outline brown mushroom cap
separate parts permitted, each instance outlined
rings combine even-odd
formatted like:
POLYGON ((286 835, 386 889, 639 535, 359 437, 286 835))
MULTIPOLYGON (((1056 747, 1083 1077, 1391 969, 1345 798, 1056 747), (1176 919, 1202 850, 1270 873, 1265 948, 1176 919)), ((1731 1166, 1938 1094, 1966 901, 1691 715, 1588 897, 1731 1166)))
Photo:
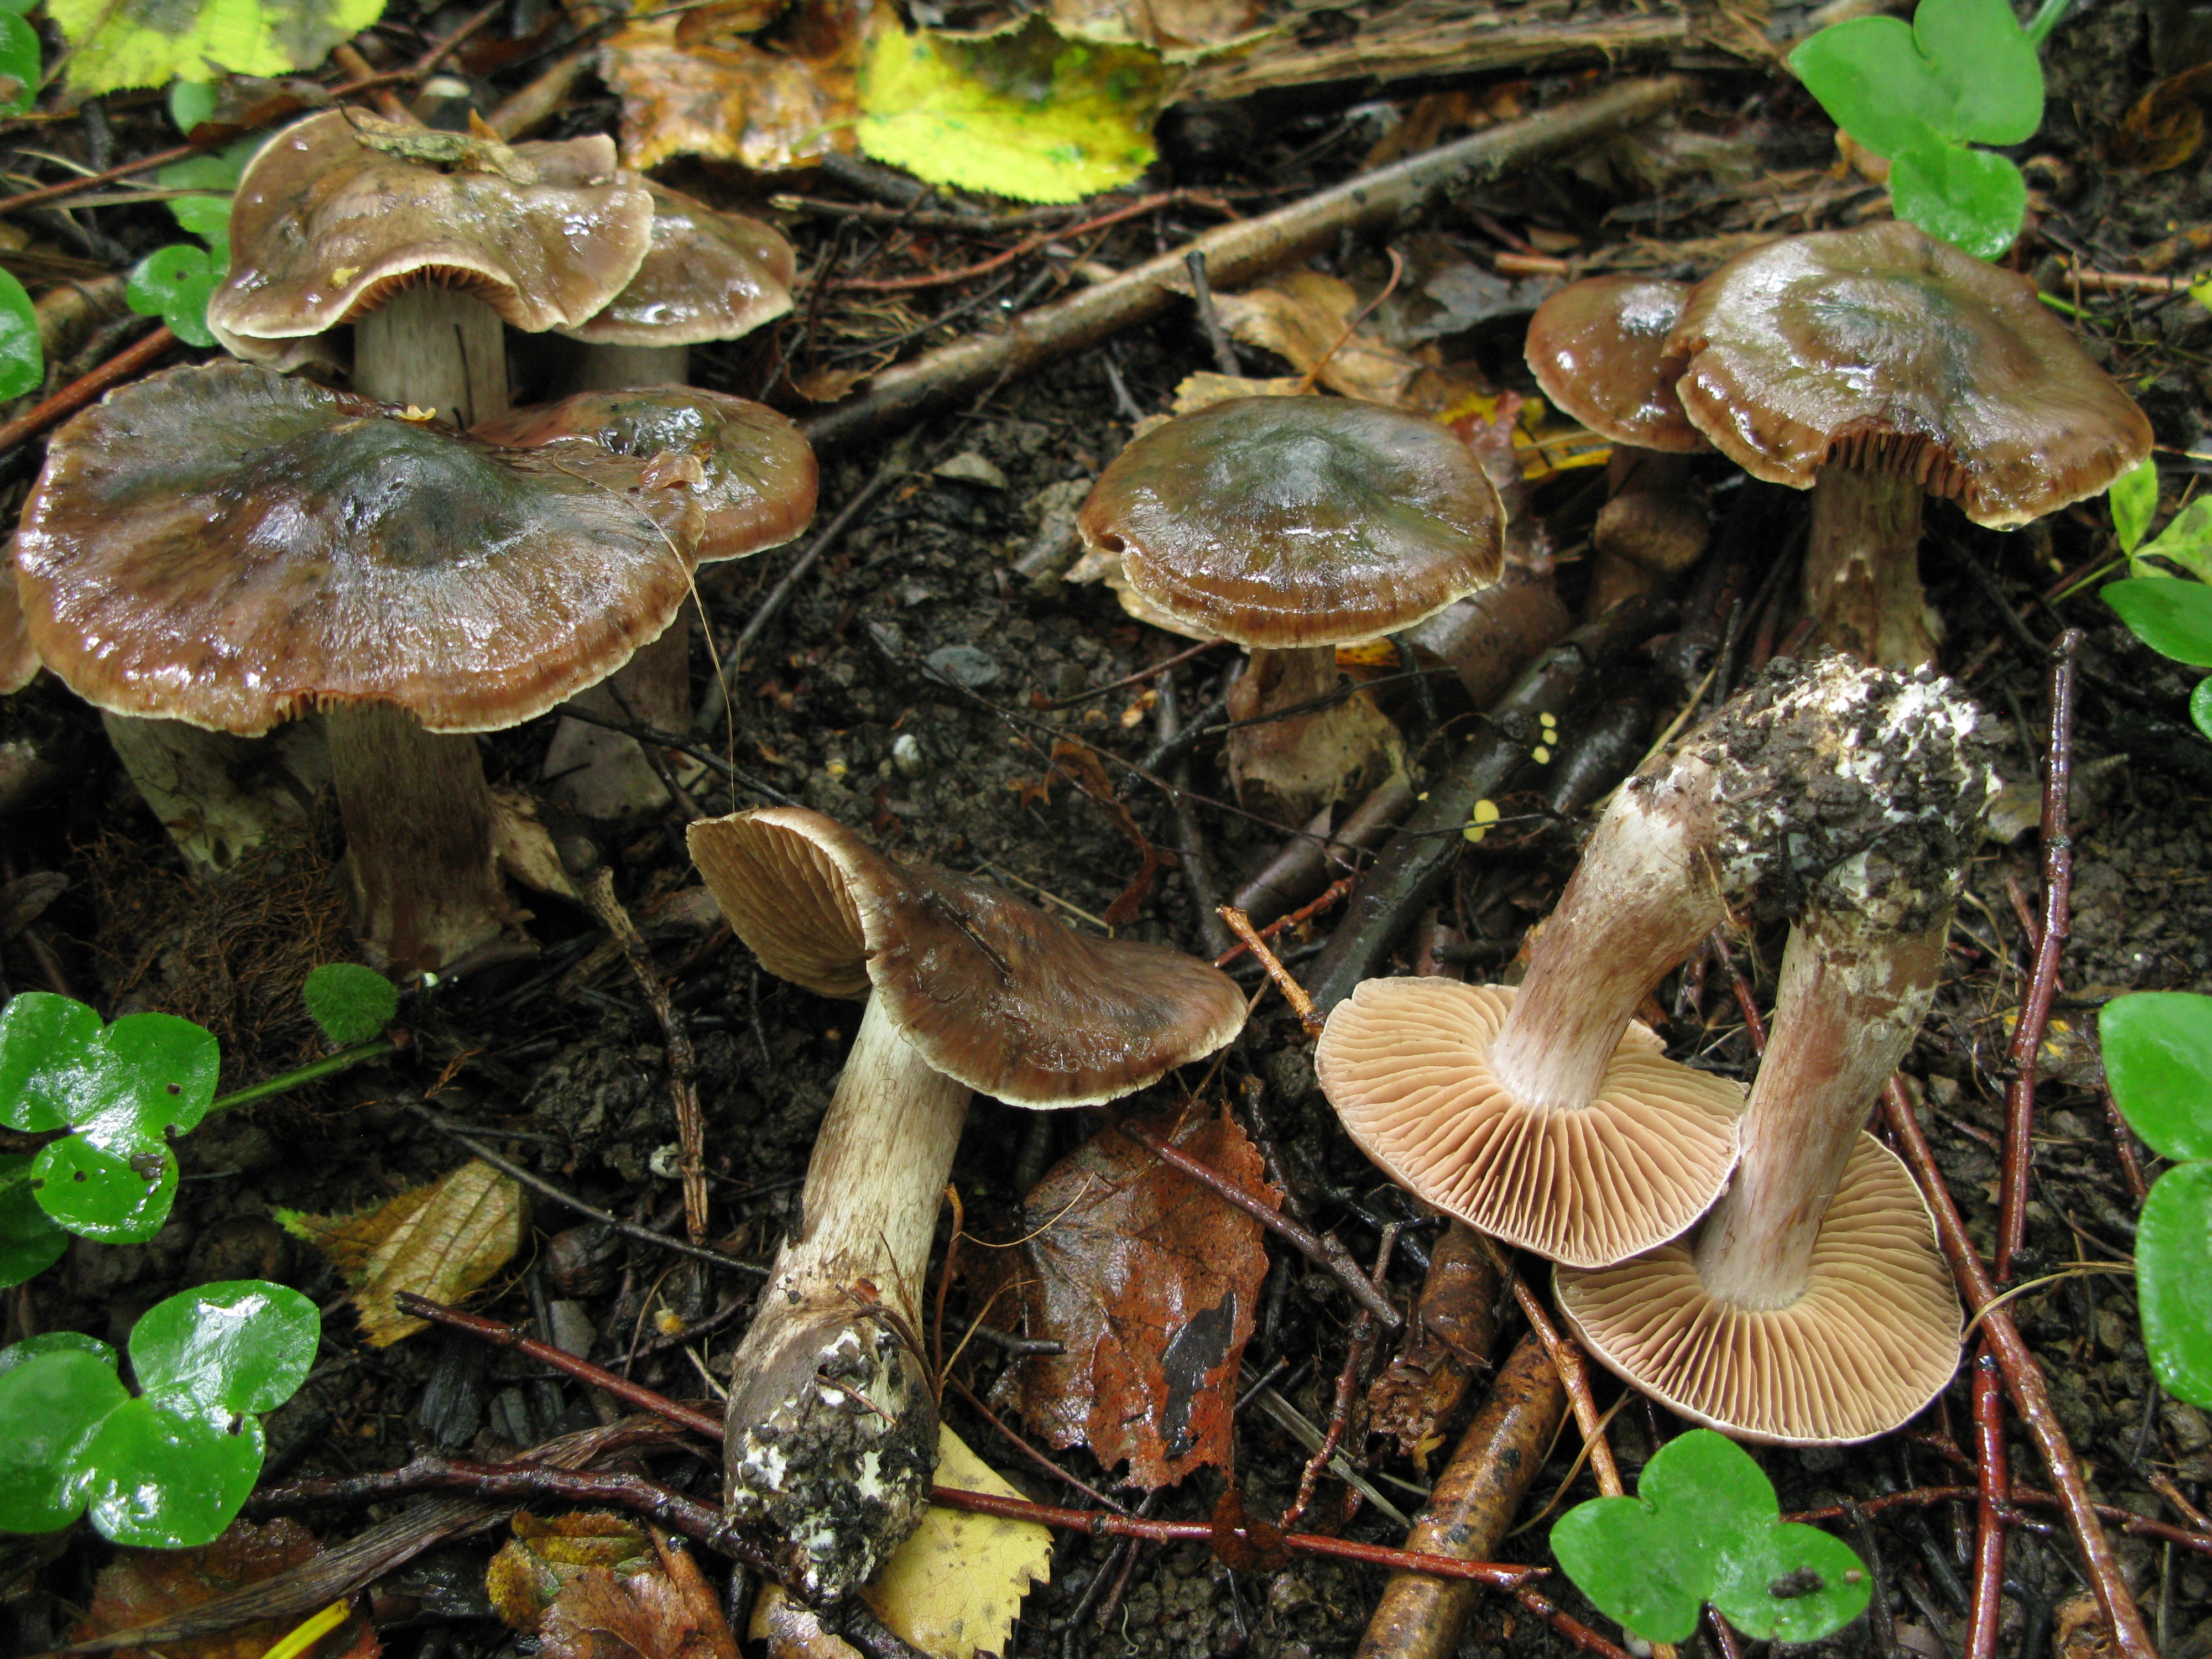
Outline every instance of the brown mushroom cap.
POLYGON ((790 243, 773 227, 743 215, 720 211, 651 180, 646 181, 654 205, 650 247, 635 274, 611 302, 586 322, 559 331, 582 342, 624 345, 680 346, 738 338, 790 310, 797 258, 790 243))
POLYGON ((787 542, 805 528, 815 509, 818 477, 816 457, 798 428, 781 413, 743 399, 690 387, 659 386, 624 391, 585 392, 479 422, 471 434, 487 443, 520 448, 578 444, 653 463, 654 475, 672 485, 641 499, 674 515, 695 504, 702 518, 690 550, 700 562, 739 557, 787 542))
POLYGON ((1081 937, 1030 905, 987 885, 929 867, 895 863, 834 821, 808 809, 778 806, 693 823, 690 849, 733 929, 768 970, 825 995, 857 996, 872 988, 904 1035, 938 1071, 1007 1103, 1039 1109, 1097 1103, 1133 1091, 1231 1041, 1245 1019, 1244 996, 1227 976, 1203 962, 1156 945, 1081 937))
POLYGON ((1900 221, 1789 238, 1736 257, 1695 288, 1667 349, 1685 368, 1676 388, 1690 420, 1745 471, 1766 481, 1808 489, 1830 458, 1909 476, 1933 494, 1957 498, 1970 519, 1992 527, 2014 527, 2103 489, 2148 454, 2153 436, 2143 413, 2041 302, 2031 280, 1976 259, 1900 221))
POLYGON ((0 695, 12 694, 29 683, 37 674, 40 664, 29 637, 17 592, 11 559, 0 559, 0 695))
MULTIPOLYGON (((637 176, 617 168, 613 141, 604 136, 516 145, 510 153, 535 182, 524 183, 490 168, 444 167, 372 146, 367 119, 339 108, 311 117, 274 136, 247 166, 237 189, 230 225, 231 273, 208 301, 209 326, 228 344, 313 336, 374 308, 392 292, 415 281, 432 280, 471 290, 512 326, 531 332, 582 324, 606 307, 634 277, 652 242, 653 199, 637 176)), ((424 138, 460 140, 460 135, 423 134, 424 138)))
POLYGON ((309 707, 361 702, 398 704, 433 732, 497 730, 538 715, 611 673, 665 628, 688 591, 688 561, 625 491, 642 483, 641 463, 608 456, 592 471, 523 451, 502 451, 362 399, 246 364, 221 362, 173 369, 125 387, 73 419, 53 437, 16 541, 20 592, 35 649, 57 674, 97 707, 253 736, 309 707))
POLYGON ((1677 1240, 1631 1261, 1592 1272, 1560 1267, 1554 1279, 1559 1304, 1584 1344, 1614 1372, 1691 1420, 1751 1441, 1782 1444, 1840 1443, 1872 1438, 1910 1419, 1948 1383, 1958 1365, 1961 1328, 1958 1300, 1923 1198, 1901 1162, 1869 1136, 1861 1134, 1820 1229, 1807 1290, 1786 1309, 1753 1311, 1713 1302, 1698 1279, 1691 1243, 1677 1240))
POLYGON ((1668 373, 1664 349, 1692 290, 1686 283, 1637 276, 1611 275, 1583 278, 1551 295, 1537 307, 1528 328, 1524 357, 1546 396, 1567 415, 1614 443, 1681 453, 1705 450, 1709 446, 1685 413, 1674 387, 1680 364, 1668 373))
POLYGON ((1317 1077, 1348 1133, 1366 1154, 1410 1191, 1481 1231, 1557 1261, 1592 1267, 1618 1261, 1675 1237, 1692 1225, 1723 1188, 1737 1157, 1745 1093, 1736 1083, 1669 1061, 1649 1028, 1632 1024, 1620 1042, 1588 1107, 1553 1112, 1522 1106, 1489 1073, 1487 1052, 1514 1001, 1514 988, 1410 976, 1364 981, 1332 1011, 1315 1054, 1317 1077))
POLYGON ((1409 626, 1497 577, 1502 567, 1503 510, 1494 489, 1464 445, 1442 426, 1388 409, 1337 398, 1292 397, 1231 399, 1168 421, 1127 447, 1103 473, 1078 516, 1085 544, 1120 553, 1130 586, 1151 604, 1208 634, 1261 649, 1316 647, 1372 638, 1409 626))

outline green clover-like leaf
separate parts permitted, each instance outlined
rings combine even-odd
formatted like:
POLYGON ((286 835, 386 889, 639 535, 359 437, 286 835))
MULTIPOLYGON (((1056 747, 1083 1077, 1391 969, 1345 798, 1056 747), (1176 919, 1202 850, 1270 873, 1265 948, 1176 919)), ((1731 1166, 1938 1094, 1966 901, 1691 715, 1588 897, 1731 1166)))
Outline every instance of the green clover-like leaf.
MULTIPOLYGON (((90 1335, 72 1331, 59 1331, 31 1337, 0 1350, 0 1376, 45 1353, 60 1352, 82 1352, 94 1357, 112 1370, 117 1369, 119 1361, 112 1346, 90 1335)), ((5 5, 9 0, 0 0, 0 5, 5 5)))
POLYGON ((2114 480, 2107 492, 2115 533, 2124 552, 2133 552, 2147 534, 2159 502, 2159 479, 2154 462, 2148 459, 2114 480))
MULTIPOLYGON (((44 381, 46 366, 35 308, 22 284, 11 274, 0 270, 0 399, 12 399, 36 390, 44 381)), ((0 24, 21 21, 0 13, 0 24)))
POLYGON ((228 198, 214 196, 193 196, 173 198, 167 204, 171 212, 182 229, 201 240, 220 258, 227 255, 232 203, 228 198))
MULTIPOLYGON (((83 1507, 88 1468, 83 1453, 106 1418, 130 1398, 116 1374, 112 1352, 104 1358, 79 1349, 62 1346, 39 1351, 0 1371, 0 1420, 9 1427, 0 1437, 0 1530, 36 1534, 68 1524, 83 1507)), ((0 1352, 1 1363, 27 1345, 0 1352)))
POLYGON ((139 314, 161 317, 179 339, 203 348, 216 343, 205 321, 206 302, 225 276, 226 264, 204 247, 179 242, 156 251, 133 267, 126 280, 125 301, 139 314))
POLYGON ((2107 1081, 2115 1103, 2135 1131, 2158 1155, 2177 1161, 2212 1158, 2212 996, 2178 992, 2134 993, 2113 999, 2100 1012, 2099 1030, 2107 1081))
POLYGON ((2192 721, 2208 739, 2212 739, 2212 677, 2199 682, 2192 690, 2190 705, 2192 721))
POLYGON ((176 1397, 146 1397, 127 1401, 108 1414, 81 1454, 88 1469, 81 1487, 89 1518, 99 1533, 116 1543, 143 1547, 181 1548, 207 1544, 222 1533, 251 1493, 265 1455, 265 1436, 258 1419, 176 1397))
POLYGON ((214 82, 179 79, 170 83, 167 101, 171 118, 179 134, 188 137, 193 129, 212 115, 219 101, 218 88, 214 82))
POLYGON ((179 1177, 177 1158, 164 1138, 156 1133, 119 1152, 94 1146, 80 1135, 70 1135, 42 1149, 34 1158, 32 1173, 33 1194, 40 1208, 57 1223, 78 1236, 105 1243, 143 1243, 158 1234, 173 1204, 179 1177))
POLYGON ((2099 592, 2137 637, 2160 653, 2194 666, 2212 667, 2212 586, 2179 577, 2130 577, 2105 585, 2099 592))
POLYGON ((93 1066, 92 1049, 103 1027, 95 1011, 71 999, 44 992, 27 991, 18 994, 0 1009, 0 1124, 32 1133, 68 1127, 80 1077, 93 1066))
POLYGON ((0 10, 0 116, 18 116, 31 108, 40 83, 42 46, 37 32, 23 17, 11 10, 0 10))
POLYGON ((2137 1296, 2147 1347, 2156 1379, 2171 1395, 2200 1407, 2212 1407, 2212 1163, 2197 1161, 2171 1168, 2155 1182, 2141 1211, 2136 1249, 2137 1296))
POLYGON ((1893 160, 1890 179, 1893 207, 1897 216, 1977 258, 1992 260, 2002 255, 2017 238, 2027 208, 2026 183, 2018 167, 2005 156, 1938 139, 1901 149, 1893 160))
POLYGON ((398 991, 389 980, 367 968, 349 963, 328 963, 312 969, 303 984, 302 995, 309 1013, 333 1044, 347 1047, 367 1042, 388 1028, 398 1012, 398 991))
POLYGON ((1697 1429, 1670 1441, 1644 1468, 1635 1498, 1592 1499, 1569 1511, 1552 1528, 1552 1548, 1568 1575, 1599 1609, 1646 1640, 1680 1642, 1694 1634, 1701 1606, 1711 1601, 1738 1627, 1754 1636, 1797 1642, 1812 1641, 1848 1623, 1866 1604, 1871 1589, 1863 1568, 1848 1547, 1815 1528, 1781 1522, 1773 1486, 1749 1455, 1720 1434, 1697 1429))
POLYGON ((2212 581, 2212 500, 2198 499, 2182 508, 2153 541, 2133 550, 2132 574, 2139 577, 2168 574, 2142 562, 2155 555, 2185 568, 2201 580, 2212 581))
POLYGON ((169 1298, 143 1315, 131 1335, 130 1352, 134 1376, 148 1396, 189 1401, 234 1413, 266 1412, 294 1395, 313 1364, 319 1335, 319 1316, 312 1300, 286 1287, 255 1279, 206 1284, 169 1298))
POLYGON ((0 1288, 23 1283, 53 1264, 65 1251, 69 1235, 39 1206, 32 1185, 33 1158, 32 1155, 0 1155, 0 1288))
MULTIPOLYGON (((226 192, 233 191, 244 170, 267 140, 268 135, 257 132, 236 140, 218 149, 204 152, 164 166, 155 175, 161 187, 167 190, 226 192)), ((212 113, 215 92, 210 88, 208 112, 212 113)), ((173 110, 176 101, 173 94, 173 110)))

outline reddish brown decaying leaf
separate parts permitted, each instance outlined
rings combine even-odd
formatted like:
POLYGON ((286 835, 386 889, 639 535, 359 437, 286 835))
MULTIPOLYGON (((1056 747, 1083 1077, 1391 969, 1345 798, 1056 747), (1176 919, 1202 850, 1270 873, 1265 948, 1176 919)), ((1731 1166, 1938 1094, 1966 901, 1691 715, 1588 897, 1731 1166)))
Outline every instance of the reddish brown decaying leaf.
POLYGON ((2131 105, 2112 134, 2110 144, 2112 160, 2148 173, 2167 170, 2184 164, 2202 148, 2205 129, 2204 100, 2212 94, 2212 64, 2200 64, 2155 83, 2131 105))
MULTIPOLYGON (((1085 1443, 1107 1468, 1127 1460, 1129 1481, 1149 1490, 1179 1480, 1200 1466, 1230 1466, 1235 1383, 1267 1263, 1258 1222, 1166 1165, 1132 1138, 1111 1128, 1095 1137, 1051 1170, 1026 1199, 1024 1314, 1027 1334, 1063 1342, 1064 1354, 1026 1358, 1000 1390, 1057 1448, 1085 1443)), ((1280 1204, 1251 1142, 1227 1114, 1194 1116, 1174 1136, 1175 1144, 1273 1207, 1280 1204)))
POLYGON ((1104 912, 1103 919, 1110 926, 1126 926, 1136 919, 1160 866, 1175 865, 1176 859, 1149 842, 1126 806, 1120 802, 1109 778, 1094 750, 1077 740, 1055 740, 1050 757, 1053 770, 1067 778, 1080 792, 1097 804, 1134 844, 1142 860, 1139 872, 1104 912))
MULTIPOLYGON (((262 1525, 238 1520, 211 1544, 186 1551, 122 1549, 98 1575, 88 1618, 71 1635, 75 1641, 146 1626, 189 1625, 189 1609, 233 1590, 275 1577, 319 1556, 323 1546, 304 1526, 287 1517, 262 1525)), ((281 1617, 234 1627, 216 1637, 164 1641, 160 1659, 257 1659, 300 1620, 281 1617)), ((337 1659, 374 1659, 380 1650, 374 1628, 364 1621, 349 1620, 308 1652, 337 1659)), ((155 1659, 143 1650, 122 1650, 113 1659, 155 1659)))
POLYGON ((1475 1368, 1486 1365, 1493 1334, 1497 1276, 1478 1233, 1455 1220, 1432 1249, 1430 1267, 1407 1337, 1368 1395, 1370 1432, 1395 1436, 1401 1453, 1425 1472, 1427 1454, 1443 1444, 1442 1425, 1463 1398, 1475 1368))

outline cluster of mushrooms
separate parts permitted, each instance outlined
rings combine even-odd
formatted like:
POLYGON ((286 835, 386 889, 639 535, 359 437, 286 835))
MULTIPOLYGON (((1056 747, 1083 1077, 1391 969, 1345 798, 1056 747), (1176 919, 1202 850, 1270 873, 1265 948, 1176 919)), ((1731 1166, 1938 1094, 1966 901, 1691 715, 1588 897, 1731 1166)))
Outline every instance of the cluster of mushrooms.
MULTIPOLYGON (((1412 1192, 1486 1233, 1555 1261, 1560 1309, 1604 1363, 1687 1417, 1747 1438, 1793 1444, 1863 1439, 1901 1424, 1948 1383, 1957 1362, 1960 1312, 1917 1188, 1863 1123, 1926 1011, 1992 770, 1984 717, 1929 666, 1936 644, 1912 568, 1923 494, 1954 496, 1978 523, 2011 526, 2097 490, 2148 450, 2144 418, 2013 276, 1895 224, 1790 239, 1736 258, 1698 287, 1607 277, 1567 288, 1538 313, 1528 356, 1549 396, 1617 445, 1595 592, 1617 595, 1686 567, 1705 540, 1693 453, 1711 446, 1759 477, 1814 489, 1802 602, 1832 653, 1774 667, 1619 792, 1515 986, 1372 979, 1331 1011, 1316 1055, 1319 1080, 1358 1145, 1412 1192), (1753 920, 1790 923, 1771 1040, 1753 1088, 1671 1060, 1635 1011, 1714 928, 1753 920)), ((471 735, 527 721, 592 690, 648 726, 689 719, 684 606, 697 567, 789 540, 813 511, 815 460, 793 427, 766 408, 680 386, 690 345, 740 334, 788 305, 791 252, 768 227, 691 202, 620 168, 605 137, 510 146, 326 112, 273 137, 241 179, 212 328, 240 361, 174 369, 116 392, 58 433, 24 515, 0 629, 0 690, 46 666, 112 717, 126 756, 182 752, 127 730, 156 721, 250 738, 317 713, 365 950, 397 972, 449 968, 516 926, 499 866, 501 820, 471 735), (571 396, 510 410, 507 330, 569 336, 571 396), (343 355, 350 330, 349 392, 282 371, 343 355)), ((971 1094, 1044 1110, 1115 1100, 1234 1040, 1247 1003, 1218 969, 1169 948, 1082 936, 984 883, 890 859, 820 813, 778 806, 693 824, 690 851, 733 929, 767 969, 822 995, 866 1000, 805 1177, 801 1231, 783 1247, 733 1367, 725 1498, 805 1596, 836 1597, 867 1577, 920 1517, 937 1448, 933 1386, 915 1335, 935 1216, 971 1094)), ((1230 775, 1248 809, 1296 822, 1406 766, 1391 723, 1340 683, 1334 647, 1401 633, 1501 576, 1505 510, 1465 444, 1434 422, 1342 398, 1239 398, 1156 427, 1108 466, 1079 515, 1083 537, 1148 606, 1252 653, 1231 702, 1230 775)))

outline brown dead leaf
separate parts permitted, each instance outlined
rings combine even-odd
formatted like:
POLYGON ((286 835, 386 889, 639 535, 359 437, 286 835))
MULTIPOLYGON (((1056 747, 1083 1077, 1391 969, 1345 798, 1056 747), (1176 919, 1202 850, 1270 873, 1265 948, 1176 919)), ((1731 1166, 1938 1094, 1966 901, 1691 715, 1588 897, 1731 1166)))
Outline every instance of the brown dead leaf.
POLYGON ((1427 1455, 1444 1443, 1441 1426, 1464 1397, 1475 1370, 1486 1366, 1495 1326, 1492 1306, 1498 1281, 1480 1235, 1455 1220, 1433 1247, 1424 1286, 1402 1345, 1368 1393, 1370 1432, 1395 1437, 1401 1452, 1425 1474, 1427 1455))
POLYGON ((612 1514, 577 1512, 543 1520, 526 1510, 516 1513, 511 1523, 514 1534, 494 1558, 486 1571, 486 1591, 494 1609, 509 1626, 527 1634, 538 1634, 544 1613, 568 1584, 594 1566, 611 1571, 637 1571, 652 1554, 652 1546, 642 1525, 612 1514))
POLYGON ((1310 395, 1312 390, 1303 377, 1256 378, 1228 375, 1202 370, 1188 376, 1176 386, 1171 407, 1176 415, 1184 415, 1219 403, 1248 397, 1310 395))
MULTIPOLYGON (((1050 1171, 1025 1200, 1024 1310, 1026 1334, 1063 1342, 1064 1354, 1024 1358, 999 1389, 1057 1448, 1085 1443, 1106 1467, 1127 1460, 1129 1480, 1148 1490, 1177 1481, 1201 1466, 1230 1467, 1231 1412, 1240 1357, 1254 1328, 1254 1308, 1268 1266, 1258 1222, 1161 1162, 1147 1147, 1115 1128, 1093 1138, 1050 1171)), ((1193 1116, 1174 1137, 1176 1145, 1272 1206, 1280 1205, 1252 1144, 1227 1113, 1193 1116)))
POLYGON ((679 40, 680 17, 664 14, 635 21, 607 41, 599 56, 600 74, 621 100, 619 143, 623 164, 643 172, 682 154, 734 161, 755 170, 771 171, 807 165, 831 151, 851 149, 858 66, 870 15, 870 0, 800 0, 780 27, 776 50, 719 33, 690 46, 679 40))
MULTIPOLYGON (((86 1640, 111 1632, 155 1627, 189 1628, 191 1607, 299 1566, 321 1553, 322 1545, 304 1526, 287 1517, 263 1525, 237 1520, 211 1544, 191 1550, 120 1549, 98 1576, 87 1620, 72 1632, 73 1640, 86 1640)), ((285 1616, 233 1627, 220 1635, 162 1641, 160 1659, 257 1659, 301 1620, 285 1616)), ((306 1659, 374 1659, 380 1650, 373 1627, 363 1620, 349 1620, 307 1651, 306 1659)), ((143 1650, 121 1650, 113 1659, 155 1659, 143 1650)))
POLYGON ((372 1346, 386 1346, 428 1327, 424 1321, 398 1313, 395 1298, 403 1290, 448 1304, 462 1298, 489 1280, 518 1252, 526 1219, 526 1204, 519 1182, 473 1159, 432 1185, 401 1194, 374 1211, 339 1217, 314 1217, 280 1210, 276 1217, 289 1231, 321 1249, 353 1286, 352 1298, 360 1312, 364 1335, 372 1346))
POLYGON ((1404 407, 1411 387, 1426 366, 1412 356, 1389 348, 1363 329, 1342 337, 1363 304, 1351 285, 1339 277, 1302 269, 1285 272, 1243 293, 1215 295, 1217 313, 1236 339, 1275 352, 1304 374, 1319 368, 1319 382, 1344 395, 1395 407, 1404 407))
POLYGON ((2168 170, 2187 162, 2203 147, 2205 133, 2204 99, 2212 94, 2212 64, 2207 62, 2160 81, 2151 87, 2127 111, 2112 135, 2108 151, 2112 161, 2148 173, 2168 170))
POLYGON ((708 3, 694 5, 678 12, 674 43, 687 49, 702 46, 728 46, 740 44, 744 37, 751 36, 773 23, 786 8, 787 0, 709 0, 708 3))
POLYGON ((1100 42, 1136 42, 1164 50, 1224 44, 1253 29, 1262 9, 1257 0, 1053 0, 1048 11, 1055 27, 1063 34, 1100 42))

